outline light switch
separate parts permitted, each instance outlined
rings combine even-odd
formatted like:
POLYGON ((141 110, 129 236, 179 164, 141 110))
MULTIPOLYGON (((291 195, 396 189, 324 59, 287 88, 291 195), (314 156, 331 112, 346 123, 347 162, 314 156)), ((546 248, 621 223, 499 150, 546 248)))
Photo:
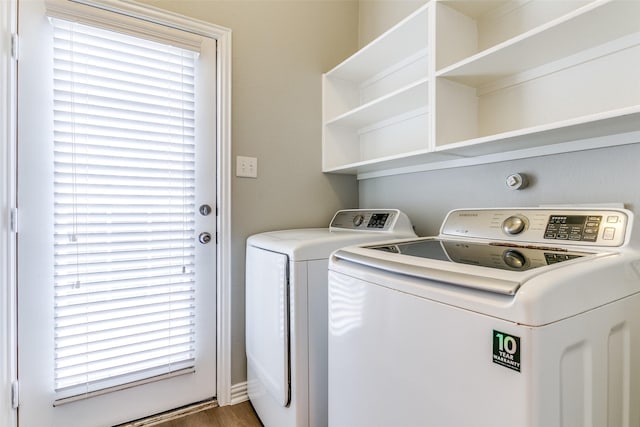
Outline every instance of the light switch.
POLYGON ((257 178, 257 158, 253 157, 237 156, 236 169, 236 177, 242 177, 257 178))

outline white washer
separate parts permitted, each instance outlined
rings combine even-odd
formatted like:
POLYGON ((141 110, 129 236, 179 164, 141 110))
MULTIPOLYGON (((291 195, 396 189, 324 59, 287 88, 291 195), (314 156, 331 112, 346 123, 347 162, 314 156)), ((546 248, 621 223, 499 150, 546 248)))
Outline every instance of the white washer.
POLYGON ((533 209, 455 210, 446 217, 438 237, 340 249, 331 256, 329 271, 329 427, 385 427, 396 426, 481 427, 640 426, 640 253, 628 246, 633 213, 624 209, 533 209))
POLYGON ((394 209, 338 210, 328 228, 286 230, 262 233, 250 237, 247 241, 246 264, 246 339, 248 390, 249 397, 263 424, 267 427, 322 427, 327 425, 327 271, 329 255, 338 248, 354 244, 416 236, 408 217, 401 211, 394 209))

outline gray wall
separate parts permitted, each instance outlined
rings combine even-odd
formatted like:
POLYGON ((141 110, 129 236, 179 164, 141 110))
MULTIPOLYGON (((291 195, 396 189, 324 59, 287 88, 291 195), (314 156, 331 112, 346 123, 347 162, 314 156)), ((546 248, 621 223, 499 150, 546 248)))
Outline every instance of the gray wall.
MULTIPOLYGON (((623 146, 474 166, 393 176, 360 181, 360 203, 362 207, 391 206, 404 210, 413 221, 419 236, 437 235, 442 220, 450 209, 470 207, 505 207, 536 206, 542 204, 569 204, 624 203, 626 207, 640 214, 636 209, 640 207, 640 144, 623 146), (509 190, 505 184, 505 178, 512 173, 526 173, 531 179, 530 185, 522 190, 509 190)), ((634 238, 638 241, 640 233, 639 225, 636 219, 634 238)))
POLYGON ((232 384, 246 380, 246 365, 244 339, 244 272, 245 242, 248 235, 268 230, 305 227, 326 227, 336 209, 357 206, 357 181, 351 176, 324 175, 321 170, 321 73, 327 71, 357 50, 358 1, 294 0, 290 1, 208 0, 142 0, 151 5, 232 29, 232 151, 234 169, 236 155, 258 157, 258 179, 232 178, 232 384))

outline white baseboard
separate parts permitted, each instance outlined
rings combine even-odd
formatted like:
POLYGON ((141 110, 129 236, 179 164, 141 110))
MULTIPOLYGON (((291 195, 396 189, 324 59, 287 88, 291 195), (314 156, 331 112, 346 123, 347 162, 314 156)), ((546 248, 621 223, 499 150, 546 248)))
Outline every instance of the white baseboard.
POLYGON ((230 404, 232 405, 240 403, 249 400, 247 386, 247 381, 235 384, 231 386, 231 400, 230 404))

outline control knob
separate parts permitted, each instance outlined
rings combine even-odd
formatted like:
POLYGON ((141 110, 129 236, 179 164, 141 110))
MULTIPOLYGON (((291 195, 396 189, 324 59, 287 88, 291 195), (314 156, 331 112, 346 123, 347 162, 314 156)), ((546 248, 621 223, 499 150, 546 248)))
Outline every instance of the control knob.
POLYGON ((504 252, 502 257, 504 262, 510 267, 516 269, 521 269, 525 266, 526 262, 526 257, 522 254, 515 250, 508 250, 504 252))
POLYGON ((507 234, 511 235, 515 235, 520 233, 525 230, 526 226, 526 221, 524 217, 516 216, 515 215, 507 218, 502 224, 502 230, 507 234))
POLYGON ((358 227, 359 226, 363 223, 364 219, 364 216, 360 214, 358 214, 353 218, 353 222, 354 226, 358 227))

